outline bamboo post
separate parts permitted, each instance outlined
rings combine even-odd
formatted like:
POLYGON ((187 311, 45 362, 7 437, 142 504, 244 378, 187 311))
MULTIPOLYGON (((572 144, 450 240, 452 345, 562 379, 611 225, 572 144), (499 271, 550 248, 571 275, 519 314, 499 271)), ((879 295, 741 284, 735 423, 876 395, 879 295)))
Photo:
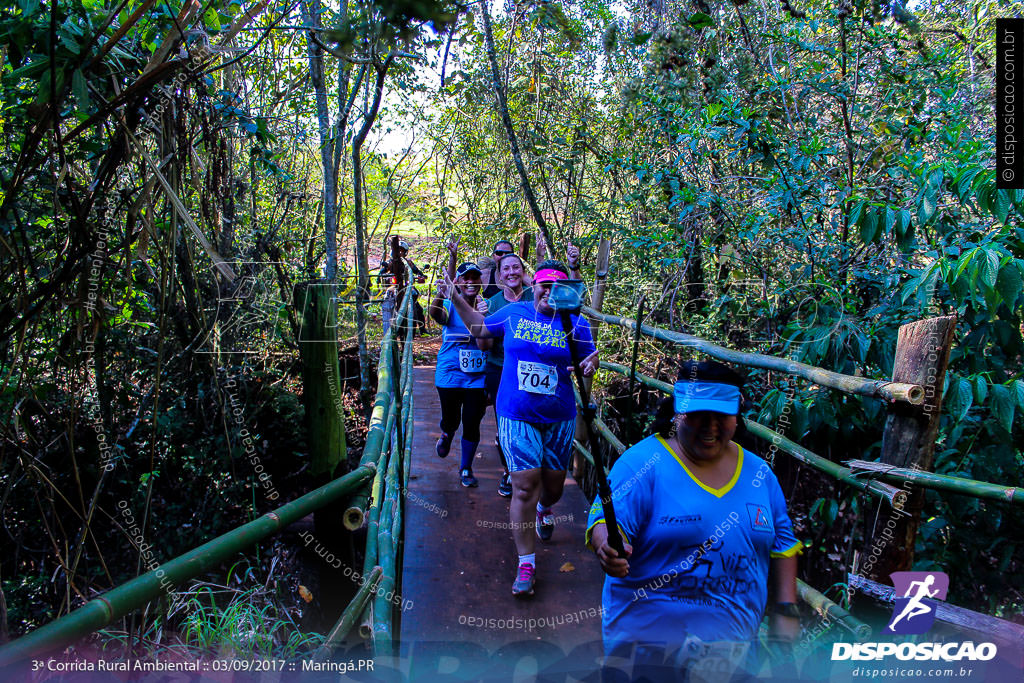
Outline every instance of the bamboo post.
POLYGON ((346 636, 363 610, 371 595, 375 591, 383 569, 379 566, 375 566, 369 575, 365 575, 364 581, 357 593, 329 633, 323 644, 317 648, 312 657, 313 662, 323 662, 330 658, 337 646, 346 636))
MULTIPOLYGON (((594 286, 591 297, 591 308, 600 313, 602 312, 610 259, 610 241, 606 238, 602 238, 599 244, 594 286)), ((597 320, 591 320, 593 337, 596 344, 600 322, 597 320)))
MULTIPOLYGON (((893 382, 917 384, 924 388, 924 403, 920 406, 893 403, 890 407, 883 434, 880 462, 898 467, 931 471, 935 440, 939 424, 945 375, 956 322, 956 316, 944 316, 909 323, 899 328, 892 378, 893 382)), ((912 569, 914 543, 924 501, 923 490, 911 490, 903 511, 910 514, 878 516, 866 547, 868 557, 877 546, 884 548, 873 567, 872 574, 887 579, 892 572, 912 569)))
POLYGON ((337 328, 336 311, 331 298, 331 288, 325 279, 298 284, 294 292, 296 307, 303 311, 299 339, 299 350, 302 363, 303 392, 308 440, 311 457, 310 474, 316 477, 333 477, 338 464, 342 465, 341 473, 347 471, 347 452, 344 414, 341 402, 341 391, 336 332, 337 328))

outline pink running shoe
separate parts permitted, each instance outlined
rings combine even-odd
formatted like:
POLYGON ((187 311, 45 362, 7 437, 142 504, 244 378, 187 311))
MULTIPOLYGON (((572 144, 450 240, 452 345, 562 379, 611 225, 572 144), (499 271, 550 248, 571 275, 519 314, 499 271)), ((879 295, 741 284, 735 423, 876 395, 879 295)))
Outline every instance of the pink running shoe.
POLYGON ((534 595, 535 575, 535 569, 533 564, 527 563, 519 564, 517 578, 514 583, 512 589, 513 596, 518 597, 525 597, 534 595))

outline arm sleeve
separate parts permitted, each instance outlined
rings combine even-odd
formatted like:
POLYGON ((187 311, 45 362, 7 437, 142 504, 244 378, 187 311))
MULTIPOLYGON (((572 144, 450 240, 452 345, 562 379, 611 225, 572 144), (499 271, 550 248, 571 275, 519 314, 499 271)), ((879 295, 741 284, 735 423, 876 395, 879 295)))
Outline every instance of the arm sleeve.
POLYGON ((576 316, 573 322, 573 334, 579 345, 581 354, 581 358, 585 358, 597 350, 593 341, 592 330, 589 322, 581 316, 576 316))
POLYGON ((413 272, 414 273, 419 276, 423 276, 425 277, 424 273, 417 267, 415 263, 410 260, 409 264, 413 272))
MULTIPOLYGON (((609 475, 609 486, 611 490, 611 501, 615 514, 617 526, 626 542, 632 546, 642 527, 643 521, 649 517, 652 501, 653 468, 646 467, 641 470, 635 467, 636 458, 627 451, 614 465, 609 475)), ((593 529, 598 523, 606 523, 601 497, 595 497, 589 512, 585 540, 586 546, 591 547, 591 537, 593 529)), ((641 458, 645 463, 651 458, 641 458)))
POLYGON ((775 535, 771 552, 771 558, 786 558, 795 556, 801 553, 803 549, 802 543, 796 539, 792 529, 792 523, 788 515, 785 498, 776 478, 773 474, 765 480, 769 488, 775 535))

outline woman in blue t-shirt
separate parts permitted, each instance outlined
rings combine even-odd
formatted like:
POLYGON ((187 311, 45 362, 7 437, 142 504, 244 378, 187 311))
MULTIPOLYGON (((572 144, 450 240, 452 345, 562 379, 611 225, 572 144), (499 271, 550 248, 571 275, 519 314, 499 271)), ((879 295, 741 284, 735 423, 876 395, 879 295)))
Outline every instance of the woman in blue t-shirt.
POLYGON ((532 300, 511 303, 485 318, 465 301, 456 302, 457 309, 474 335, 484 339, 502 337, 504 360, 496 407, 499 437, 510 470, 513 494, 510 504, 510 517, 519 563, 512 591, 515 597, 533 596, 535 581, 535 532, 543 541, 551 538, 554 526, 552 507, 561 497, 572 450, 576 406, 570 374, 572 361, 566 332, 571 331, 581 358, 580 367, 584 375, 591 375, 598 366, 598 358, 588 322, 580 316, 570 315, 569 330, 563 329, 561 317, 550 305, 548 299, 554 282, 568 279, 567 270, 558 260, 540 262, 533 280, 532 300))
POLYGON ((746 650, 756 635, 771 593, 771 634, 788 641, 800 633, 796 609, 796 556, 803 546, 794 536, 779 483, 768 464, 731 440, 739 428, 742 378, 720 363, 688 361, 681 366, 673 397, 663 402, 655 425, 657 432, 626 451, 616 462, 609 475, 616 520, 624 542, 625 558, 609 546, 601 500, 594 500, 585 541, 597 555, 607 576, 603 590, 605 655, 633 660, 633 673, 670 680, 682 673, 689 657, 706 660, 693 666, 708 666, 707 659, 730 659, 733 667, 751 667, 746 650))
MULTIPOLYGON (((475 487, 479 484, 472 471, 472 462, 480 440, 480 424, 486 409, 485 375, 487 351, 473 338, 449 299, 445 298, 443 284, 429 306, 429 314, 442 328, 442 344, 436 360, 435 382, 441 405, 441 435, 436 444, 436 454, 443 459, 448 455, 454 435, 461 421, 462 427, 460 477, 463 487, 475 487)), ((467 262, 460 265, 456 272, 456 290, 451 297, 467 304, 471 309, 478 305, 485 309, 486 303, 478 297, 481 287, 481 270, 473 263, 467 262)))

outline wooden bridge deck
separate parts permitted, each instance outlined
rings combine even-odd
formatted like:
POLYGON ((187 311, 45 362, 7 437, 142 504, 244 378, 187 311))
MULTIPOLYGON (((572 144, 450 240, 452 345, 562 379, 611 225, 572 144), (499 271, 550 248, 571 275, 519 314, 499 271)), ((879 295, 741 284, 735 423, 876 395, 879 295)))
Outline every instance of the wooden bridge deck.
POLYGON ((427 642, 463 647, 468 643, 492 651, 511 643, 527 641, 533 649, 545 650, 539 641, 555 645, 565 654, 579 647, 578 654, 600 655, 600 611, 603 576, 595 557, 583 544, 588 502, 569 474, 562 500, 553 508, 558 522, 550 542, 537 541, 537 589, 532 599, 518 600, 510 594, 518 559, 509 528, 509 501, 495 492, 502 472, 494 441, 495 419, 489 408, 482 425, 482 444, 474 461, 474 472, 480 481, 479 488, 462 488, 458 475, 460 434, 455 437, 452 453, 444 460, 437 457, 433 447, 439 435, 440 405, 433 384, 434 366, 414 368, 415 426, 410 479, 405 502, 405 535, 402 598, 409 602, 401 620, 402 651, 427 642))

